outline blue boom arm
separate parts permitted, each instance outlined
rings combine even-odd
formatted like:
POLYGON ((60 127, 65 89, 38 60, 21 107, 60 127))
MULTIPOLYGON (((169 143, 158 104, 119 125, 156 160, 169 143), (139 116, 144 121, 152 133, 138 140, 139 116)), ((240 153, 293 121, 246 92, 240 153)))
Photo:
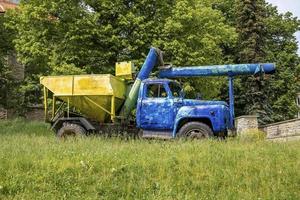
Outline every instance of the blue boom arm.
POLYGON ((164 78, 168 78, 191 77, 197 77, 220 76, 229 76, 229 95, 230 117, 230 128, 234 128, 234 96, 233 81, 233 77, 239 75, 252 75, 267 74, 271 74, 275 73, 275 64, 271 63, 266 63, 262 64, 247 64, 225 65, 203 66, 174 67, 165 67, 161 68, 159 73, 159 77, 164 78))
POLYGON ((262 73, 269 74, 271 74, 275 72, 275 65, 272 63, 266 63, 264 64, 247 64, 225 65, 203 66, 199 66, 177 67, 171 67, 161 68, 160 70, 159 77, 164 78, 173 78, 184 77, 215 76, 226 76, 249 75, 254 75, 262 73))

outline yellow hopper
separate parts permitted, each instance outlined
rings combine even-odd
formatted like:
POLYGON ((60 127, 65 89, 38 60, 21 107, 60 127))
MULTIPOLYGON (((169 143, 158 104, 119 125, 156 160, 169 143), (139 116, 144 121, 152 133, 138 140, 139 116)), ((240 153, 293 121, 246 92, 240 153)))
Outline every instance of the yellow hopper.
POLYGON ((126 97, 126 83, 124 79, 108 74, 101 74, 97 75, 79 75, 57 76, 48 76, 40 78, 40 82, 44 87, 45 113, 47 113, 47 106, 48 91, 51 91, 53 94, 53 109, 52 107, 53 118, 57 112, 55 107, 56 103, 56 99, 63 101, 67 105, 69 110, 70 106, 75 108, 81 112, 81 113, 89 118, 102 122, 114 121, 116 114, 116 110, 118 111, 121 107, 126 97))

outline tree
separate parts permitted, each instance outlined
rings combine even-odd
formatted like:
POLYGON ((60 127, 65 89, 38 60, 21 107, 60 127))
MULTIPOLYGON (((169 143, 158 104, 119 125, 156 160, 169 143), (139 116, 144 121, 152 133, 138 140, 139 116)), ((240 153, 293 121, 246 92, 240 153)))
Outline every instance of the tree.
POLYGON ((265 9, 263 0, 242 0, 237 4, 236 11, 237 20, 236 24, 237 30, 239 34, 238 53, 237 62, 261 62, 264 58, 265 54, 264 50, 265 44, 265 37, 266 27, 262 20, 266 17, 265 15, 266 11, 265 9))
POLYGON ((159 37, 165 17, 172 6, 172 1, 168 1, 158 2, 150 0, 138 1, 109 1, 73 0, 69 1, 61 0, 51 1, 41 0, 34 0, 30 1, 24 1, 20 6, 20 10, 15 12, 11 19, 14 19, 10 25, 17 30, 18 36, 15 40, 16 45, 21 61, 28 66, 28 73, 56 74, 71 73, 93 73, 112 72, 113 67, 117 61, 128 59, 135 60, 140 64, 140 59, 144 57, 152 42, 154 37, 159 37))
POLYGON ((268 81, 268 100, 271 107, 271 112, 267 114, 271 115, 271 122, 286 120, 294 118, 297 114, 298 110, 295 99, 297 94, 300 90, 300 59, 298 54, 297 56, 297 43, 294 33, 300 30, 300 21, 295 17, 293 17, 292 13, 279 14, 276 7, 267 4, 267 14, 268 16, 265 20, 267 31, 266 37, 267 37, 265 50, 266 54, 266 60, 270 62, 276 62, 276 72, 268 81))
POLYGON ((0 14, 0 28, 1 26, 0 35, 0 107, 4 107, 7 108, 7 106, 8 90, 12 82, 12 80, 9 67, 7 64, 7 57, 9 53, 13 50, 13 46, 11 42, 12 38, 12 34, 9 30, 4 27, 5 19, 3 14, 0 14))
POLYGON ((35 96, 41 96, 40 87, 38 87, 39 77, 43 75, 78 74, 89 73, 113 73, 115 62, 126 60, 134 60, 139 66, 152 43, 154 37, 157 37, 160 33, 165 16, 172 7, 172 1, 168 1, 158 2, 149 0, 143 1, 91 1, 73 0, 69 1, 61 0, 51 1, 41 0, 32 0, 30 1, 22 1, 19 9, 9 13, 10 20, 5 24, 16 32, 16 36, 14 42, 20 60, 25 66, 25 74, 26 78, 23 84, 20 88, 25 97, 25 102, 33 102, 38 103, 35 96))
MULTIPOLYGON (((239 35, 239 41, 237 57, 237 63, 261 63, 265 62, 265 47, 266 37, 265 39, 266 28, 263 20, 266 16, 265 15, 266 12, 263 0, 241 0, 238 4, 236 13, 237 17, 237 22, 236 24, 239 35)), ((260 123, 265 123, 269 117, 268 113, 270 110, 270 105, 268 101, 268 94, 264 91, 268 88, 263 86, 264 82, 256 77, 251 76, 249 77, 242 77, 240 81, 240 90, 238 90, 237 94, 239 98, 237 98, 237 111, 241 110, 247 114, 258 114, 260 123)))
MULTIPOLYGON (((248 78, 236 79, 235 83, 236 103, 236 114, 240 115, 258 112, 260 116, 260 123, 269 123, 294 118, 298 111, 295 101, 296 93, 300 91, 299 84, 299 57, 297 54, 297 42, 294 33, 299 30, 299 20, 290 13, 283 14, 279 14, 277 8, 260 0, 245 0, 241 1, 229 0, 224 1, 214 0, 214 8, 220 10, 226 18, 227 23, 231 24, 237 27, 239 38, 239 42, 235 52, 230 49, 224 49, 226 54, 230 54, 235 57, 236 63, 243 62, 276 62, 276 73, 271 76, 266 76, 262 79, 258 80, 252 77, 248 78)), ((222 90, 221 94, 223 97, 227 95, 227 90, 222 90)))
MULTIPOLYGON (((41 89, 37 85, 40 75, 63 74, 104 73, 113 73, 116 61, 133 60, 138 68, 142 63, 151 45, 157 46, 165 51, 165 60, 170 61, 176 66, 221 64, 236 63, 276 62, 278 71, 274 76, 270 76, 260 79, 253 77, 237 78, 235 82, 236 96, 236 115, 254 113, 259 113, 261 123, 272 122, 293 117, 297 110, 294 100, 295 94, 299 88, 299 57, 296 53, 296 41, 293 35, 299 28, 299 21, 290 15, 280 15, 275 8, 267 4, 262 0, 205 0, 201 1, 191 0, 168 0, 164 1, 146 0, 118 0, 114 1, 106 0, 99 1, 89 0, 57 0, 53 1, 41 0, 23 0, 19 9, 8 13, 6 27, 15 31, 16 37, 12 39, 19 58, 26 68, 26 78, 20 89, 25 97, 25 102, 35 101, 41 89)), ((222 78, 185 79, 185 88, 188 92, 188 96, 194 96, 198 92, 202 92, 205 98, 212 99, 227 96, 227 91, 221 88, 227 88, 223 83, 228 83, 222 78)))
MULTIPOLYGON (((229 47, 234 45, 237 37, 234 27, 231 27, 225 23, 225 19, 220 12, 211 8, 207 2, 201 2, 193 0, 183 0, 176 3, 165 23, 163 30, 161 39, 156 41, 157 46, 161 47, 166 52, 165 59, 171 61, 176 66, 203 65, 218 64, 222 64, 230 59, 223 54, 222 47, 229 47)), ((194 79, 185 80, 185 87, 190 94, 200 92, 208 99, 217 98, 220 90, 221 83, 220 78, 198 78, 194 79)))
MULTIPOLYGON (((16 30, 17 36, 14 41, 21 61, 25 64, 27 77, 31 76, 36 82, 39 75, 58 74, 103 73, 113 73, 115 61, 132 60, 140 67, 150 46, 155 45, 161 47, 167 52, 172 52, 165 57, 171 60, 176 64, 186 65, 193 64, 215 64, 223 62, 221 45, 230 46, 234 43, 236 36, 234 29, 225 24, 220 12, 212 9, 206 4, 195 1, 178 1, 175 5, 175 0, 161 1, 146 0, 140 1, 107 1, 77 0, 67 1, 63 0, 49 1, 32 0, 23 2, 18 10, 11 15, 12 20, 8 25, 16 30)), ((202 89, 206 88, 206 94, 210 94, 206 81, 201 81, 202 89)), ((218 87, 212 87, 217 91, 218 87)))

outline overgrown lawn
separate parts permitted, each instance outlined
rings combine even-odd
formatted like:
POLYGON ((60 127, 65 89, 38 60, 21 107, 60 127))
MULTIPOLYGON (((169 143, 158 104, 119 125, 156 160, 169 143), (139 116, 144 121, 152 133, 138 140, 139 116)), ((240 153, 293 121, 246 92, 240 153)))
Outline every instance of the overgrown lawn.
POLYGON ((124 140, 116 138, 89 137, 84 139, 65 141, 58 141, 45 124, 36 122, 25 122, 21 120, 0 122, 0 199, 154 199, 264 199, 300 199, 300 142, 276 143, 264 141, 243 141, 236 139, 229 139, 225 141, 210 140, 202 141, 182 141, 176 140, 170 141, 148 140, 124 140))

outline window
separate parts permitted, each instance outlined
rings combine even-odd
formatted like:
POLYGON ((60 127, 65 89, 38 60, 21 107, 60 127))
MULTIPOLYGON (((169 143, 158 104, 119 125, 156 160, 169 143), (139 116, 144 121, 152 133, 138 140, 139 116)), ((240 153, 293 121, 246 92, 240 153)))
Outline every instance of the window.
POLYGON ((178 83, 174 82, 170 82, 169 85, 170 90, 171 90, 173 98, 174 97, 180 97, 180 92, 181 94, 182 89, 178 83))
POLYGON ((152 98, 163 98, 167 97, 167 93, 163 85, 161 84, 149 84, 147 87, 147 97, 152 98))

